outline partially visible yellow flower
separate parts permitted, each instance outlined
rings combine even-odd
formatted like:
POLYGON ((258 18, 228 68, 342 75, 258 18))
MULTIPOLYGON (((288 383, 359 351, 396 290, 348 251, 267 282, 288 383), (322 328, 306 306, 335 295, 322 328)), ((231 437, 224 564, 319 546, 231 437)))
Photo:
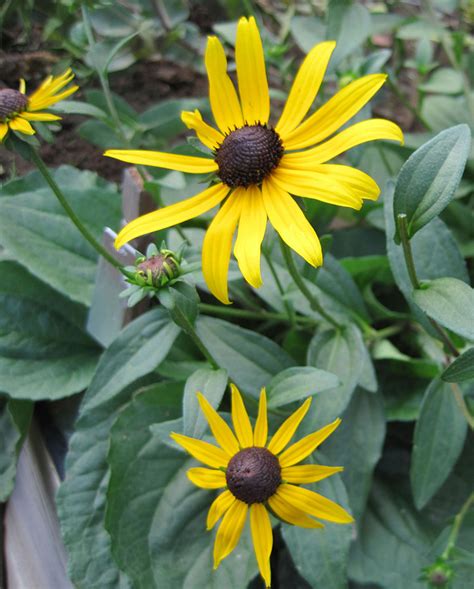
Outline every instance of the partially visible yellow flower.
POLYGON ((42 121, 46 122, 60 120, 59 116, 41 111, 66 98, 78 90, 78 86, 74 85, 65 90, 62 89, 73 80, 74 74, 70 68, 59 76, 48 76, 36 91, 29 96, 25 94, 26 88, 25 81, 20 79, 19 90, 5 89, 0 89, 0 143, 6 136, 9 129, 28 135, 34 135, 35 131, 29 122, 42 121))
POLYGON ((322 251, 318 237, 293 197, 305 197, 336 205, 360 209, 364 199, 375 200, 381 192, 373 179, 363 172, 347 166, 326 163, 345 151, 365 142, 382 139, 403 142, 403 133, 397 125, 383 118, 359 122, 334 135, 336 131, 354 116, 382 86, 386 78, 385 74, 371 74, 354 81, 339 91, 326 103, 305 119, 322 83, 335 43, 330 40, 316 45, 305 58, 297 74, 280 118, 274 127, 269 124, 270 102, 262 45, 255 19, 240 18, 237 30, 235 53, 239 96, 227 72, 227 61, 223 47, 215 36, 208 37, 205 61, 209 83, 209 97, 217 129, 206 124, 198 110, 182 113, 182 120, 213 153, 213 159, 142 150, 108 150, 104 155, 130 163, 148 165, 195 174, 215 173, 219 182, 193 197, 137 218, 122 229, 115 242, 117 249, 133 238, 178 224, 200 215, 224 202, 208 228, 203 244, 202 261, 204 277, 212 293, 224 303, 229 303, 227 279, 233 236, 237 229, 234 253, 245 280, 257 289, 262 283, 260 264, 261 247, 268 220, 286 243, 314 267, 322 265, 322 251))
POLYGON ((285 522, 305 528, 323 528, 323 524, 313 518, 318 518, 340 524, 351 523, 354 519, 341 507, 329 499, 298 485, 316 482, 341 471, 342 467, 323 466, 311 464, 296 465, 307 457, 341 424, 339 419, 286 448, 308 410, 311 403, 311 397, 283 423, 272 438, 268 442, 267 408, 265 388, 261 392, 257 420, 253 430, 241 396, 237 388, 232 384, 232 420, 235 433, 217 413, 202 394, 197 393, 199 402, 214 437, 221 447, 173 432, 170 436, 195 458, 211 468, 196 467, 188 470, 187 475, 196 486, 207 489, 225 489, 213 502, 207 515, 207 529, 211 530, 222 517, 214 545, 214 569, 236 547, 249 512, 252 539, 259 569, 267 587, 271 586, 270 557, 273 542, 272 529, 267 508, 285 522))

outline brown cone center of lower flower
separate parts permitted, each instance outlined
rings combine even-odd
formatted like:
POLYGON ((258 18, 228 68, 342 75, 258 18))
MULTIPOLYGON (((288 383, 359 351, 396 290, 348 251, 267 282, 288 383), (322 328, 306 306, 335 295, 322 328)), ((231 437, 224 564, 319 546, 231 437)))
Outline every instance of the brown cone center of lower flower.
POLYGON ((19 91, 11 89, 0 89, 0 120, 7 120, 10 116, 25 110, 28 104, 28 98, 19 91))
POLYGON ((249 447, 240 451, 232 457, 227 467, 226 474, 227 487, 236 498, 248 504, 261 503, 269 499, 276 491, 281 482, 281 468, 277 457, 265 448, 261 447, 249 447))
POLYGON ((263 180, 279 163, 284 151, 281 139, 275 131, 265 125, 257 124, 252 126, 247 125, 236 130, 227 135, 215 154, 215 160, 219 167, 217 174, 224 183, 233 188, 240 186, 245 187, 255 184, 260 184, 263 180))

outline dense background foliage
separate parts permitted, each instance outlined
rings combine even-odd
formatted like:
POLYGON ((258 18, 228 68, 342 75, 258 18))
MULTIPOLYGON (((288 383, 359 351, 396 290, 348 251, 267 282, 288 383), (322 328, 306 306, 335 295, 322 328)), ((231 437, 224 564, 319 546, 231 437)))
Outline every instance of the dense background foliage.
MULTIPOLYGON (((170 430, 201 437, 208 435, 194 395, 198 389, 225 413, 229 410, 227 379, 239 385, 254 416, 260 386, 268 387, 271 432, 310 394, 314 404, 298 435, 304 435, 341 415, 344 423, 316 455, 318 462, 345 466, 343 473, 313 487, 347 507, 357 520, 354 527, 328 524, 323 532, 276 524, 272 566, 275 589, 293 587, 414 589, 429 586, 427 567, 441 565, 449 587, 467 589, 474 575, 474 511, 468 502, 473 486, 474 357, 473 230, 474 155, 469 140, 474 123, 472 1, 447 0, 421 2, 307 2, 215 0, 210 2, 133 0, 114 2, 6 0, 1 8, 0 83, 13 88, 23 76, 31 88, 49 73, 73 66, 82 91, 56 108, 63 116, 62 128, 39 126, 42 154, 78 216, 100 241, 105 226, 118 231, 122 214, 119 182, 124 165, 101 157, 102 149, 133 147, 196 154, 201 146, 188 139, 179 112, 196 108, 210 116, 202 57, 207 33, 220 35, 232 57, 236 20, 243 14, 256 16, 263 36, 274 113, 280 109, 304 54, 320 39, 338 40, 318 105, 356 77, 386 70, 389 82, 358 118, 381 116, 396 121, 405 132, 405 146, 378 142, 359 147, 339 159, 373 175, 383 191, 380 199, 355 212, 311 201, 304 206, 325 247, 325 265, 316 271, 295 258, 307 289, 339 326, 334 327, 314 309, 289 277, 274 232, 267 230, 262 261, 264 286, 256 291, 247 285, 232 261, 230 277, 231 308, 220 305, 209 295, 199 270, 191 275, 197 288, 172 288, 172 302, 134 309, 135 318, 120 330, 124 310, 93 249, 82 239, 32 164, 11 151, 0 150, 0 441, 0 501, 6 501, 14 486, 15 464, 34 411, 63 480, 57 500, 62 533, 69 556, 69 576, 80 589, 262 587, 248 534, 216 573, 211 568, 213 533, 205 532, 205 513, 215 494, 194 488, 184 475, 192 461, 169 440, 170 430), (190 336, 196 332, 219 367, 211 367, 190 336), (404 241, 396 222, 400 214, 406 220, 404 241)), ((172 203, 201 189, 200 181, 180 173, 148 169, 144 186, 157 203, 172 203)), ((185 260, 198 262, 208 216, 154 236, 176 250, 186 236, 185 260)))

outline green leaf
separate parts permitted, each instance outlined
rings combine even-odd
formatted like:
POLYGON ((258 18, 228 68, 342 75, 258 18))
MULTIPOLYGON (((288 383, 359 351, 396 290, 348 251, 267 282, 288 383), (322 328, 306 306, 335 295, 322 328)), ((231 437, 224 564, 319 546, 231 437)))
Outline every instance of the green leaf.
POLYGON ((268 403, 268 408, 275 408, 307 398, 309 396, 318 394, 322 391, 335 388, 340 384, 339 378, 335 374, 319 369, 311 367, 293 367, 284 370, 274 377, 267 385, 268 403))
POLYGON ((193 326, 198 314, 198 305, 199 299, 196 288, 187 283, 180 281, 168 288, 164 288, 158 293, 158 297, 162 305, 168 310, 173 321, 188 333, 193 330, 193 326))
POLYGON ((0 271, 2 278, 0 282, 0 389, 16 399, 57 399, 82 391, 90 382, 98 359, 99 349, 96 344, 85 332, 82 328, 85 322, 85 309, 61 295, 28 273, 26 269, 11 261, 2 261, 0 265, 0 271))
POLYGON ((342 416, 342 423, 330 438, 325 442, 324 451, 329 463, 340 465, 344 467, 341 477, 347 489, 351 511, 357 521, 362 517, 371 487, 373 471, 382 454, 386 428, 383 401, 382 396, 370 394, 358 387, 355 392, 348 406, 342 416))
POLYGON ((196 331, 219 366, 227 371, 229 377, 242 391, 256 399, 258 399, 261 388, 267 385, 271 378, 283 369, 295 363, 288 354, 273 341, 254 331, 248 330, 222 320, 206 317, 199 317, 196 323, 196 331))
POLYGON ((312 413, 303 422, 300 430, 308 433, 323 426, 342 414, 349 403, 362 372, 364 355, 363 348, 364 344, 360 332, 354 325, 350 324, 342 330, 330 329, 316 334, 308 346, 307 361, 308 365, 323 369, 336 375, 342 384, 334 388, 324 391, 318 395, 318 402, 312 413))
MULTIPOLYGON (((282 524, 282 534, 290 553, 299 573, 314 587, 322 587, 329 589, 340 589, 346 586, 347 580, 347 562, 352 534, 352 526, 335 524, 327 522, 324 529, 308 529, 282 524)), ((309 489, 313 490, 334 501, 346 508, 348 507, 347 495, 343 484, 338 474, 316 484, 304 485, 309 489)))
POLYGON ((207 532, 205 522, 208 509, 217 493, 196 488, 186 476, 186 469, 197 464, 185 454, 164 446, 158 438, 150 433, 149 426, 164 419, 166 406, 171 405, 173 395, 166 395, 165 385, 160 385, 136 396, 120 415, 112 430, 111 447, 108 458, 111 468, 106 519, 107 528, 111 536, 114 555, 120 567, 126 572, 134 587, 141 589, 156 587, 167 589, 191 589, 195 587, 245 589, 249 580, 256 574, 256 566, 244 536, 235 551, 214 572, 212 565, 212 546, 215 534, 207 532), (127 444, 122 443, 126 436, 127 444))
POLYGON ((358 537, 351 549, 349 565, 349 578, 364 585, 372 585, 389 589, 426 589, 426 584, 420 580, 421 569, 429 564, 428 553, 431 546, 431 539, 426 533, 421 522, 413 508, 402 497, 397 488, 392 490, 377 481, 372 490, 367 511, 358 526, 358 537))
POLYGON ((185 126, 181 119, 181 113, 184 111, 199 109, 203 116, 208 112, 208 99, 184 98, 166 100, 152 106, 139 115, 138 120, 142 128, 146 131, 152 131, 164 141, 175 137, 184 130, 185 126))
POLYGON ((29 427, 33 410, 33 403, 26 401, 20 401, 12 399, 0 399, 0 446, 2 450, 0 454, 0 503, 5 503, 13 489, 16 471, 17 460, 29 427))
POLYGON ((460 94, 463 90, 463 74, 460 72, 448 67, 443 67, 434 71, 427 82, 421 84, 417 87, 424 92, 444 94, 460 94))
POLYGON ((419 510, 425 506, 448 477, 462 450, 467 431, 467 423, 464 416, 457 403, 450 385, 438 380, 433 380, 427 389, 423 400, 415 430, 414 445, 410 474, 411 483, 415 504, 419 510))
POLYGON ((470 133, 468 125, 459 125, 440 133, 413 153, 401 169, 395 186, 394 205, 394 217, 404 213, 407 217, 409 238, 411 237, 434 218, 439 215, 452 199, 461 179, 470 150, 470 133))
MULTIPOLYGON (((369 12, 366 7, 358 3, 354 2, 348 8, 344 10, 339 25, 339 29, 336 40, 337 44, 329 66, 329 71, 334 71, 341 61, 358 50, 366 40, 371 31, 371 17, 369 12)), ((327 35, 327 38, 334 39, 334 35, 327 35)))
POLYGON ((293 38, 298 47, 305 53, 309 52, 315 44, 324 40, 325 39, 326 29, 325 25, 321 19, 315 16, 295 16, 291 21, 290 27, 293 38))
MULTIPOLYGON (((94 285, 97 255, 94 249, 88 244, 68 217, 54 195, 37 172, 33 172, 21 179, 5 183, 0 189, 0 242, 18 262, 25 266, 33 274, 70 298, 84 304, 90 304, 94 285)), ((115 186, 101 179, 95 173, 79 171, 67 165, 51 172, 73 209, 93 235, 101 242, 104 226, 118 227, 121 215, 120 198, 115 186)))
POLYGON ((453 361, 445 370, 441 376, 442 379, 447 382, 462 382, 467 380, 474 379, 474 347, 468 349, 460 356, 453 361))
POLYGON ((105 494, 108 481, 107 453, 109 432, 119 410, 130 398, 139 385, 133 383, 154 370, 167 355, 179 332, 163 309, 155 309, 143 315, 127 326, 105 352, 100 361, 94 378, 85 396, 76 425, 76 430, 71 439, 66 464, 66 478, 60 488, 57 498, 58 513, 63 537, 69 556, 69 574, 74 585, 80 589, 116 589, 119 585, 119 574, 110 552, 110 538, 104 528, 105 494))
POLYGON ((467 339, 474 340, 474 290, 463 281, 453 278, 440 278, 423 283, 421 288, 413 291, 414 302, 431 317, 444 326, 467 339))
POLYGON ((197 392, 201 392, 215 409, 219 406, 227 386, 227 372, 221 369, 217 370, 209 369, 200 369, 195 372, 187 379, 184 390, 183 403, 183 433, 188 436, 195 438, 201 438, 207 428, 207 421, 199 405, 196 394, 197 392))
POLYGON ((68 101, 63 101, 53 107, 50 108, 52 111, 65 114, 76 114, 94 117, 94 118, 103 119, 108 117, 107 113, 101 109, 93 105, 86 102, 73 100, 66 100, 68 101))

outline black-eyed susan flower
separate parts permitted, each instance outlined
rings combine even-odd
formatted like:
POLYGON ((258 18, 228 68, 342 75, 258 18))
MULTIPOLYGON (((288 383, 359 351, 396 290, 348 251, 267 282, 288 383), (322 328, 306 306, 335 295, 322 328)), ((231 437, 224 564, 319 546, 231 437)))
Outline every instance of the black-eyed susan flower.
POLYGON ((73 70, 69 69, 59 76, 48 76, 42 83, 37 90, 30 95, 26 95, 26 85, 24 79, 20 80, 19 89, 0 89, 0 143, 6 136, 9 129, 28 135, 33 135, 35 131, 30 122, 48 122, 60 120, 59 116, 43 111, 52 105, 66 98, 78 90, 78 86, 74 85, 64 90, 64 89, 74 78, 73 70))
POLYGON ((305 118, 318 92, 335 45, 332 41, 320 43, 311 50, 300 67, 279 120, 274 127, 270 123, 270 102, 262 44, 254 17, 239 19, 235 50, 239 95, 227 72, 227 61, 223 47, 215 36, 209 37, 205 56, 211 107, 217 128, 208 125, 198 111, 182 113, 182 120, 213 153, 213 157, 197 157, 142 150, 109 150, 104 155, 132 163, 155 166, 195 174, 214 173, 218 181, 196 196, 135 219, 120 231, 116 241, 117 249, 133 238, 189 220, 223 203, 206 232, 202 255, 203 274, 212 293, 224 303, 229 303, 227 279, 233 236, 238 226, 234 252, 244 278, 257 289, 261 284, 260 251, 268 220, 286 243, 314 267, 322 264, 322 251, 317 235, 292 196, 305 197, 360 210, 364 199, 375 200, 380 189, 370 176, 349 166, 326 163, 350 148, 369 141, 382 139, 403 142, 403 136, 399 127, 388 120, 372 119, 357 123, 334 135, 337 130, 354 116, 379 90, 387 77, 382 74, 367 75, 347 85, 311 115, 305 118))
POLYGON ((310 464, 297 465, 312 453, 341 424, 339 419, 291 445, 287 446, 307 412, 311 403, 311 397, 283 423, 272 438, 268 441, 267 407, 265 389, 261 392, 257 419, 253 430, 239 390, 231 384, 232 400, 232 421, 235 433, 217 413, 202 394, 198 394, 199 403, 218 446, 173 432, 170 436, 195 458, 211 468, 198 467, 187 470, 188 477, 197 486, 207 489, 225 489, 212 503, 207 516, 207 529, 211 530, 222 517, 214 545, 214 569, 236 547, 249 513, 252 539, 259 569, 267 587, 271 585, 270 560, 273 540, 272 528, 267 508, 284 522, 307 528, 321 528, 325 526, 314 517, 340 524, 350 523, 354 520, 342 507, 330 500, 298 485, 316 482, 342 470, 343 468, 310 464))

